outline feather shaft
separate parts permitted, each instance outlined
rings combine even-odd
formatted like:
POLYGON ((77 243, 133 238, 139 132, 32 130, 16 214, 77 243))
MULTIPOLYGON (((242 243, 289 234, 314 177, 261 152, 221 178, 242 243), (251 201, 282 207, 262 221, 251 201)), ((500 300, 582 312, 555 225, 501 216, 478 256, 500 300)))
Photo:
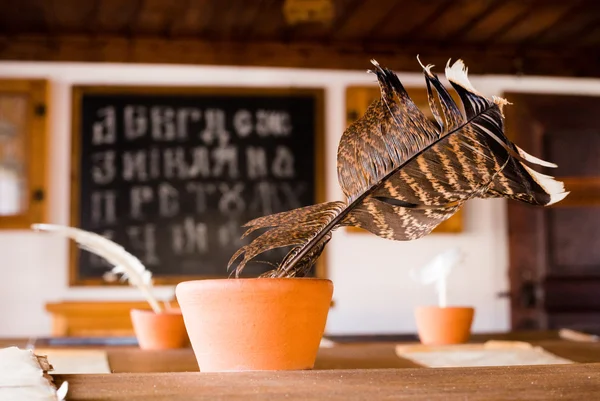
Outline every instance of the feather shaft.
POLYGON ((138 288, 155 313, 160 313, 162 309, 152 292, 151 272, 147 270, 140 260, 116 243, 98 234, 77 228, 51 224, 33 224, 32 229, 36 231, 43 231, 58 234, 71 239, 77 243, 82 249, 95 254, 105 259, 114 266, 112 270, 114 274, 122 274, 124 278, 128 280, 131 285, 138 288))

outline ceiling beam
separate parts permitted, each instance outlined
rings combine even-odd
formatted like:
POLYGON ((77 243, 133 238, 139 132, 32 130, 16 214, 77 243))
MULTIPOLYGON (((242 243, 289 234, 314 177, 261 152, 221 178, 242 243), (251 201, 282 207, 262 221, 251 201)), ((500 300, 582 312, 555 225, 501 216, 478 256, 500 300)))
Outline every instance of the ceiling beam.
POLYGON ((457 41, 463 37, 468 33, 481 22, 484 18, 488 17, 496 11, 497 9, 506 4, 506 3, 499 1, 495 2, 490 2, 487 7, 483 8, 479 13, 475 15, 467 21, 457 30, 453 32, 448 34, 444 39, 444 43, 451 43, 457 41))
POLYGON ((517 14, 513 19, 509 21, 494 32, 487 38, 488 43, 492 44, 493 43, 498 42, 500 38, 509 32, 515 27, 522 22, 526 20, 533 14, 538 11, 538 7, 540 0, 533 0, 528 7, 524 9, 521 13, 517 14))
POLYGON ((403 34, 402 35, 403 38, 410 38, 416 33, 425 29, 429 26, 435 23, 438 19, 442 17, 444 13, 448 10, 453 6, 457 4, 450 0, 445 0, 436 7, 432 13, 419 23, 403 34))
POLYGON ((190 39, 134 38, 99 36, 55 36, 50 38, 42 36, 11 36, 0 38, 0 60, 145 63, 283 67, 364 70, 371 68, 370 59, 375 58, 382 65, 398 71, 421 71, 415 56, 420 55, 422 62, 436 65, 435 72, 442 74, 447 60, 462 58, 468 66, 470 74, 509 74, 600 77, 600 70, 595 63, 589 63, 589 49, 569 48, 557 52, 555 48, 513 47, 506 45, 482 46, 451 45, 443 47, 405 43, 384 43, 378 42, 365 45, 354 42, 313 43, 255 42, 219 42, 190 39))

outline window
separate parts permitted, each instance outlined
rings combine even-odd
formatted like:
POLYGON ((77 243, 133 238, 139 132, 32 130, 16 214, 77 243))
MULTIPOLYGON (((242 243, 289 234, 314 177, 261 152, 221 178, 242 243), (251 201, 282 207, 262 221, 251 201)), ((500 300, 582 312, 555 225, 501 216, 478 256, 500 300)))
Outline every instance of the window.
POLYGON ((45 80, 22 80, 0 79, 0 229, 17 229, 28 228, 31 224, 45 221, 46 185, 46 106, 47 84, 45 80))

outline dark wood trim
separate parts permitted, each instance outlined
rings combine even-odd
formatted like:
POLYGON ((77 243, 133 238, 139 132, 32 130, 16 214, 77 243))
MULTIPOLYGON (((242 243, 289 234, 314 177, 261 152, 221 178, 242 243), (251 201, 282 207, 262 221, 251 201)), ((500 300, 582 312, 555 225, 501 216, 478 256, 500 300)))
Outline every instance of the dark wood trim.
MULTIPOLYGON (((549 285, 554 285, 553 278, 548 276, 548 250, 553 249, 554 245, 546 230, 551 224, 547 209, 552 208, 592 207, 600 204, 600 180, 596 177, 576 177, 562 176, 556 178, 564 182, 566 190, 572 192, 562 201, 546 208, 531 206, 515 201, 507 201, 509 260, 509 270, 512 329, 518 329, 517 323, 528 320, 539 322, 540 328, 545 329, 551 322, 552 317, 548 309, 548 301, 557 306, 556 297, 556 290, 547 291, 549 285), (523 289, 530 288, 533 284, 535 294, 533 304, 526 307, 528 297, 523 289)), ((543 135, 546 130, 600 130, 600 120, 590 118, 590 100, 595 105, 599 100, 594 96, 511 92, 503 95, 511 104, 504 109, 506 116, 506 132, 509 139, 529 153, 543 158, 543 135), (565 103, 570 106, 565 112, 565 103), (569 118, 564 118, 567 111, 569 118)), ((561 291, 568 286, 568 280, 573 280, 574 273, 569 273, 565 278, 561 277, 561 291)), ((568 294, 560 299, 566 306, 569 302, 568 294)), ((545 173, 553 175, 553 169, 548 169, 545 173)), ((554 265, 553 276, 559 270, 554 265)), ((581 265, 577 268, 581 273, 581 265)))
MULTIPOLYGON (((119 93, 138 94, 174 94, 247 95, 265 96, 272 95, 312 95, 315 100, 315 153, 314 157, 315 169, 315 203, 326 202, 326 193, 325 170, 326 163, 325 140, 325 90, 317 87, 298 88, 294 87, 223 87, 193 86, 142 86, 120 85, 76 85, 72 87, 71 122, 71 165, 70 208, 70 226, 79 227, 79 199, 80 167, 80 129, 81 99, 84 94, 95 93, 115 94, 119 93)), ((126 286, 128 283, 108 283, 100 279, 83 279, 78 276, 77 263, 78 246, 70 240, 69 251, 69 271, 68 286, 126 286)), ((173 285, 182 281, 199 279, 212 277, 194 276, 178 276, 169 278, 154 277, 154 285, 173 285)), ((315 270, 315 276, 321 278, 328 278, 326 248, 322 253, 317 262, 315 270)))
POLYGON ((126 31, 128 36, 131 37, 134 35, 134 29, 138 22, 140 16, 145 5, 145 0, 137 0, 129 16, 125 31, 126 31))
POLYGON ((331 30, 332 34, 335 34, 342 30, 347 23, 354 15, 361 4, 362 0, 353 0, 347 4, 347 6, 342 9, 342 13, 336 16, 332 23, 331 30))
POLYGON ((373 41, 379 30, 385 27, 389 23, 395 19, 405 8, 405 1, 401 0, 395 0, 386 13, 384 13, 381 17, 374 21, 366 32, 364 36, 366 41, 373 41))
POLYGON ((101 0, 92 0, 92 4, 89 12, 87 13, 85 18, 86 22, 87 30, 91 36, 97 34, 98 28, 100 22, 98 16, 100 9, 100 4, 101 0))
POLYGON ((448 35, 444 40, 445 43, 451 43, 457 41, 461 39, 467 34, 473 30, 483 19, 488 17, 492 14, 498 9, 502 6, 507 4, 504 2, 490 2, 486 7, 472 17, 456 30, 448 35))
POLYGON ((436 5, 432 12, 427 15, 424 19, 420 20, 417 24, 413 26, 406 32, 401 35, 402 38, 409 38, 418 33, 422 31, 426 31, 428 27, 434 24, 437 20, 443 16, 445 12, 451 8, 454 4, 454 1, 450 0, 443 0, 436 5))
POLYGON ((425 63, 436 64, 439 72, 449 59, 463 58, 472 74, 513 74, 599 77, 600 73, 595 64, 588 62, 590 49, 567 47, 557 53, 555 47, 530 47, 521 49, 507 45, 450 45, 441 47, 425 43, 420 45, 412 43, 375 41, 364 43, 360 41, 318 42, 233 42, 200 40, 196 39, 130 38, 115 36, 36 36, 17 35, 0 37, 0 60, 75 62, 103 62, 253 66, 357 70, 364 71, 371 67, 369 60, 375 57, 382 65, 398 71, 422 72, 416 58, 418 54, 425 63))
POLYGON ((579 40, 583 35, 592 31, 597 27, 600 22, 600 17, 596 16, 596 18, 593 18, 589 21, 579 26, 579 28, 570 33, 559 38, 559 40, 556 45, 563 49, 563 46, 567 46, 575 40, 579 40))
POLYGON ((168 14, 168 18, 166 18, 165 24, 163 29, 165 38, 170 38, 174 36, 174 32, 178 21, 182 19, 189 10, 191 0, 182 0, 177 2, 175 7, 172 7, 168 14))
MULTIPOLYGON (((315 184, 316 182, 315 193, 316 203, 327 201, 326 184, 325 180, 327 160, 327 153, 325 150, 326 143, 325 124, 325 91, 322 89, 309 90, 315 97, 315 107, 316 125, 315 130, 316 134, 315 143, 315 184)), ((322 252, 316 263, 315 270, 316 277, 327 278, 328 274, 326 260, 328 252, 326 246, 322 252)))
MULTIPOLYGON (((544 277, 546 260, 546 246, 544 213, 542 209, 515 201, 508 200, 507 205, 509 260, 508 274, 510 284, 511 322, 512 330, 520 329, 519 324, 524 321, 528 321, 540 323, 545 327, 546 315, 543 306, 543 300, 530 307, 520 307, 527 301, 523 297, 521 289, 531 283, 537 283, 544 277)), ((514 143, 531 154, 536 155, 542 154, 540 137, 543 133, 543 129, 535 113, 531 111, 532 104, 540 98, 516 93, 505 93, 504 97, 512 104, 504 109, 506 116, 506 135, 514 143)))
MULTIPOLYGON (((75 227, 79 227, 79 201, 80 181, 81 173, 80 168, 81 150, 80 130, 81 122, 81 102, 84 91, 83 88, 75 86, 72 90, 71 97, 71 141, 70 196, 70 220, 69 225, 75 227)), ((78 270, 76 266, 78 261, 77 253, 78 247, 73 241, 69 241, 69 265, 68 286, 85 285, 84 281, 78 275, 78 270)), ((92 285, 106 284, 101 282, 97 282, 92 285)))
POLYGON ((541 0, 534 0, 528 4, 528 7, 523 10, 518 14, 504 24, 491 34, 487 39, 487 44, 497 43, 499 39, 513 28, 528 18, 530 15, 538 10, 538 4, 541 0))
POLYGON ((546 35, 554 30, 559 27, 570 19, 577 15, 577 13, 589 7, 589 3, 587 3, 583 0, 579 0, 573 2, 556 20, 545 27, 536 33, 527 38, 525 42, 530 43, 538 40, 542 38, 546 35))

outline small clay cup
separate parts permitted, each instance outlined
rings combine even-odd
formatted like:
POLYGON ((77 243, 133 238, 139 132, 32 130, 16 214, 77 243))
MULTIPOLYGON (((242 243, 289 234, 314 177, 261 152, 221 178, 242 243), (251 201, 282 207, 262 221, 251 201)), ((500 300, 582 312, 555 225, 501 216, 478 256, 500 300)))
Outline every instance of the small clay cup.
POLYGON ((182 314, 180 308, 175 308, 156 313, 152 310, 132 309, 130 313, 135 334, 140 348, 148 350, 157 350, 179 348, 185 347, 188 340, 187 334, 182 314))
POLYGON ((470 307, 450 307, 422 306, 415 309, 415 315, 419 338, 421 343, 429 345, 444 345, 465 343, 469 341, 474 314, 474 308, 470 307))
POLYGON ((313 368, 326 323, 333 292, 333 285, 330 280, 315 278, 228 278, 190 281, 179 283, 176 288, 177 301, 183 313, 184 320, 200 371, 205 372, 228 371, 283 370, 305 370, 313 368))

